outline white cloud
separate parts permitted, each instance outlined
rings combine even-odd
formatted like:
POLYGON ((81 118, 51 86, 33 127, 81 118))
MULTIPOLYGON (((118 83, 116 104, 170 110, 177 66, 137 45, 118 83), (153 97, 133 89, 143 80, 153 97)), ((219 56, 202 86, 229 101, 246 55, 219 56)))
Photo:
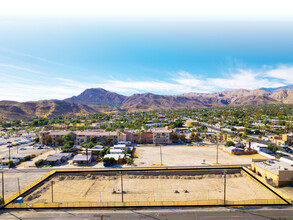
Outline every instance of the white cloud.
POLYGON ((240 89, 242 88, 250 90, 257 89, 263 87, 275 87, 284 86, 285 84, 271 80, 267 78, 262 77, 262 73, 256 73, 249 70, 238 69, 239 73, 229 74, 228 77, 222 78, 211 78, 207 79, 207 83, 214 88, 227 89, 240 89))
MULTIPOLYGON (((0 73, 1 80, 0 83, 0 100, 10 100, 23 101, 47 99, 64 99, 74 95, 78 95, 87 88, 101 88, 126 95, 148 92, 159 94, 178 94, 192 92, 204 93, 211 92, 216 92, 228 89, 238 89, 242 88, 251 90, 263 87, 277 87, 286 85, 288 83, 293 83, 293 67, 283 65, 275 68, 266 67, 262 70, 258 71, 240 69, 233 73, 228 74, 221 78, 206 78, 183 71, 178 72, 175 76, 161 80, 137 81, 129 79, 125 80, 110 79, 99 83, 78 81, 73 79, 48 77, 42 75, 36 78, 30 77, 19 76, 11 74, 0 73)), ((36 70, 24 69, 21 67, 4 64, 1 66, 27 71, 33 72, 36 70)))
POLYGON ((280 65, 278 68, 272 69, 264 73, 265 76, 270 77, 271 77, 284 80, 286 82, 284 83, 293 84, 293 66, 284 65, 280 65))
POLYGON ((47 63, 52 64, 63 65, 59 63, 54 61, 50 60, 37 56, 25 53, 20 52, 5 48, 1 47, 0 46, 0 50, 5 51, 3 52, 8 52, 18 56, 26 57, 30 58, 34 60, 41 61, 47 63))
POLYGON ((8 68, 22 71, 31 72, 29 73, 44 74, 40 72, 33 69, 23 67, 9 64, 4 63, 0 63, 0 67, 8 68))

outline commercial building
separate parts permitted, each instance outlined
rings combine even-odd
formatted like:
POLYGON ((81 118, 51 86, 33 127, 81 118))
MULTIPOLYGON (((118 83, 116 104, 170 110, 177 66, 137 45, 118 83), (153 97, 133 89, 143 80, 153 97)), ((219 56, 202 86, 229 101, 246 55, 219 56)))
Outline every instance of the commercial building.
POLYGON ((62 138, 63 136, 68 134, 72 134, 73 140, 75 145, 79 145, 84 142, 90 142, 90 138, 91 136, 96 137, 97 141, 97 142, 101 142, 103 144, 110 144, 108 143, 107 142, 107 137, 111 137, 112 141, 112 145, 118 143, 118 141, 125 141, 127 136, 123 133, 113 132, 93 131, 66 131, 55 130, 51 131, 44 131, 40 132, 40 142, 42 145, 47 144, 59 145, 57 138, 59 137, 62 138), (50 136, 51 138, 51 143, 47 143, 46 136, 50 136))
POLYGON ((111 144, 116 144, 119 142, 126 142, 128 141, 132 143, 140 143, 149 144, 153 143, 158 144, 166 144, 171 143, 171 139, 170 134, 174 131, 162 128, 157 129, 151 129, 142 132, 137 130, 127 130, 123 132, 115 132, 93 131, 61 131, 63 130, 44 131, 40 132, 40 144, 45 145, 59 145, 60 140, 63 136, 68 134, 72 134, 73 140, 75 145, 80 145, 84 142, 90 142, 90 137, 96 137, 97 142, 100 142, 105 145, 109 144, 107 138, 111 136, 112 142, 111 144), (50 139, 50 143, 48 143, 48 139, 50 139), (48 138, 49 135, 52 138, 48 138))
POLYGON ((151 131, 153 134, 153 143, 156 144, 168 144, 172 142, 171 139, 171 133, 173 132, 172 130, 162 129, 152 129, 151 131))
POLYGON ((281 161, 275 160, 266 160, 254 159, 251 166, 252 166, 252 170, 257 174, 262 177, 269 183, 276 186, 285 186, 292 185, 293 183, 293 166, 292 164, 281 161))
POLYGON ((293 143, 293 134, 282 134, 282 139, 286 145, 292 145, 293 143))

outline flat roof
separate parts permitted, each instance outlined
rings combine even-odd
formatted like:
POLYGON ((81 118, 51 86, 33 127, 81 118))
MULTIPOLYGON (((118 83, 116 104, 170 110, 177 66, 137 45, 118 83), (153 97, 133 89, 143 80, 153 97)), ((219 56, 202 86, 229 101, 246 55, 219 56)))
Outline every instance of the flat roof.
POLYGON ((71 132, 77 135, 86 136, 116 136, 117 134, 117 132, 111 132, 95 131, 73 131, 75 132, 71 132))
POLYGON ((103 157, 106 158, 114 158, 115 160, 122 159, 125 157, 125 154, 107 154, 103 157))
POLYGON ((110 149, 110 152, 123 152, 123 150, 119 149, 110 149))
POLYGON ((88 154, 88 156, 86 155, 76 155, 73 159, 73 161, 86 161, 88 160, 86 159, 91 160, 91 154, 88 154))
POLYGON ((57 156, 53 155, 54 156, 48 156, 46 160, 47 161, 57 161, 61 159, 62 157, 61 156, 57 156))
POLYGON ((279 174, 279 170, 284 170, 293 171, 293 164, 291 167, 291 164, 281 161, 275 160, 267 160, 263 161, 255 161, 253 162, 254 164, 263 168, 273 173, 278 174, 279 174))

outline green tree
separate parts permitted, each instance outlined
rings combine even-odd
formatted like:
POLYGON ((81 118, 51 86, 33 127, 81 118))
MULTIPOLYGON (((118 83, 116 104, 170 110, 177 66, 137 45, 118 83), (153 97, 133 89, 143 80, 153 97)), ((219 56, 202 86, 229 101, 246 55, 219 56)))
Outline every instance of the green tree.
POLYGON ((126 159, 126 163, 129 165, 133 164, 133 159, 129 157, 129 158, 126 159))
POLYGON ((202 124, 200 127, 200 130, 205 132, 205 134, 208 129, 206 125, 202 124))
POLYGON ((12 168, 16 166, 15 165, 13 161, 14 160, 10 160, 8 163, 8 168, 12 168))
POLYGON ((71 148, 74 146, 73 137, 71 133, 67 134, 63 136, 64 144, 62 147, 62 150, 66 152, 71 151, 71 148))
POLYGON ((112 144, 113 140, 114 139, 110 136, 109 135, 106 139, 106 143, 110 145, 112 144))
POLYGON ((225 145, 225 146, 230 147, 231 146, 235 146, 235 143, 232 141, 227 141, 225 145))
POLYGON ((249 151, 251 148, 251 142, 253 142, 253 138, 249 138, 245 140, 249 143, 249 151))
POLYGON ((93 143, 96 143, 97 141, 97 137, 93 136, 90 136, 89 140, 93 143))
POLYGON ((273 152, 275 152, 275 148, 277 151, 279 149, 277 145, 276 147, 275 144, 269 144, 267 148, 269 150, 273 152))
POLYGON ((186 138, 185 134, 180 134, 179 139, 180 137, 180 140, 184 142, 186 139, 186 138))
POLYGON ((63 143, 63 139, 61 137, 57 137, 56 140, 57 144, 60 145, 63 143))
POLYGON ((88 144, 88 148, 90 148, 90 149, 94 147, 96 145, 94 143, 90 142, 88 144))
POLYGON ((105 158, 103 159, 104 165, 105 166, 112 166, 116 164, 116 160, 113 158, 105 158))
POLYGON ((199 134, 197 133, 192 132, 190 135, 190 139, 193 141, 198 142, 199 140, 199 134))
POLYGON ((131 149, 127 149, 126 152, 126 154, 132 154, 132 150, 131 149))
POLYGON ((45 138, 45 144, 47 145, 51 145, 52 143, 52 137, 50 135, 46 135, 45 138))
POLYGON ((39 143, 39 139, 41 138, 37 137, 34 139, 35 143, 39 143))
POLYGON ((171 138, 172 142, 177 142, 179 140, 179 136, 176 132, 172 132, 171 134, 171 138))

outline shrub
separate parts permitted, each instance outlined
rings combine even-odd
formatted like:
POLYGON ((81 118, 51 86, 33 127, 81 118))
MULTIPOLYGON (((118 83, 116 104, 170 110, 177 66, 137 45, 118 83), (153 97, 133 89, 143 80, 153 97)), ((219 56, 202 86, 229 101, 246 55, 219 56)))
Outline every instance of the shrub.
POLYGON ((13 161, 14 160, 10 160, 8 163, 8 168, 12 168, 16 166, 15 165, 13 161))
MULTIPOLYGON (((269 144, 267 148, 269 150, 273 152, 275 152, 275 145, 273 144, 269 144)), ((276 150, 278 150, 279 149, 277 145, 276 150)))
POLYGON ((225 146, 230 147, 231 146, 235 146, 235 143, 232 141, 227 141, 225 145, 225 146))
POLYGON ((126 154, 132 154, 132 150, 131 149, 127 149, 126 152, 126 154))
POLYGON ((112 166, 116 164, 116 160, 113 158, 105 158, 103 159, 104 165, 105 166, 112 166))
POLYGON ((35 162, 35 166, 38 167, 42 165, 44 161, 43 159, 39 159, 39 160, 35 162))
POLYGON ((129 165, 133 164, 133 159, 131 158, 127 158, 126 161, 127 164, 129 165))
POLYGON ((4 204, 4 201, 1 195, 0 197, 0 205, 4 204))
POLYGON ((26 160, 24 161, 29 161, 31 158, 30 154, 29 156, 28 154, 24 159, 26 160))

